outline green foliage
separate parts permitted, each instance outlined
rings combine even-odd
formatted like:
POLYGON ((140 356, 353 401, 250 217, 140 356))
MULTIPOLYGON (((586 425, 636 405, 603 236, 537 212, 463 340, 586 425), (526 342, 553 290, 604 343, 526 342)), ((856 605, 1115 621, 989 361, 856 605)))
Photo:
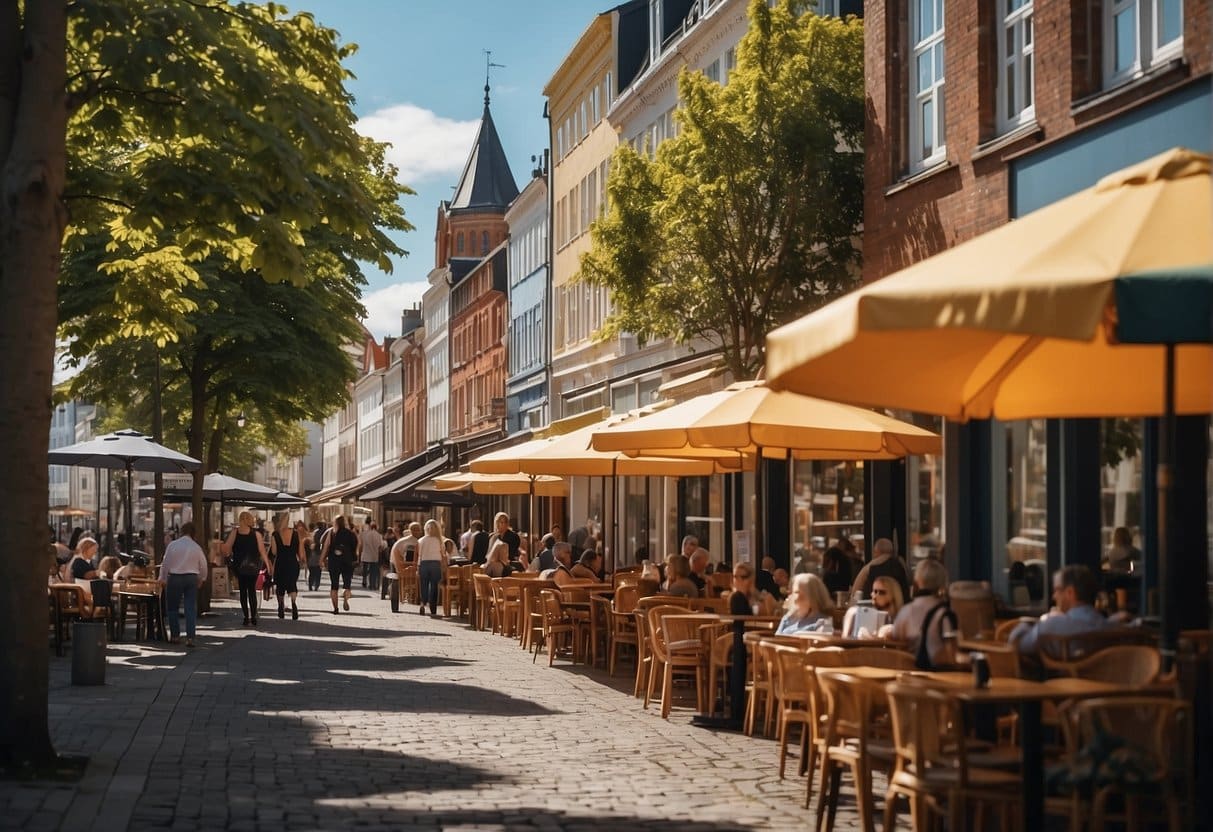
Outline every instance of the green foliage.
POLYGON ((1121 418, 1101 419, 1101 462, 1104 467, 1116 467, 1124 460, 1133 458, 1140 452, 1142 443, 1142 424, 1140 420, 1121 418))
POLYGON ((623 144, 615 154, 608 182, 610 211, 592 226, 593 249, 582 257, 579 279, 610 288, 615 309, 599 336, 630 332, 642 340, 667 337, 682 341, 701 337, 721 349, 728 368, 739 378, 753 377, 763 363, 763 341, 767 331, 832 299, 856 285, 859 256, 857 236, 862 217, 864 99, 862 21, 819 17, 804 11, 805 3, 784 0, 772 9, 764 0, 751 0, 748 32, 739 44, 737 68, 723 87, 696 71, 683 71, 679 78, 678 135, 662 143, 651 160, 623 144))
POLYGON ((148 406, 155 347, 159 348, 167 438, 183 434, 208 471, 219 465, 241 474, 257 440, 283 450, 302 441, 297 421, 321 418, 342 403, 355 371, 345 346, 360 342, 362 262, 391 271, 389 255, 402 253, 384 230, 411 230, 398 201, 411 190, 399 184, 382 146, 357 134, 342 60, 353 51, 306 13, 291 15, 280 5, 187 0, 166 4, 145 0, 78 0, 70 6, 68 52, 70 105, 67 199, 72 210, 60 283, 60 333, 68 364, 83 368, 60 393, 142 410, 148 406), (243 409, 251 424, 238 432, 234 420, 243 409), (226 464, 226 439, 236 443, 226 464))
POLYGON ((342 61, 354 47, 339 45, 337 32, 317 25, 309 14, 289 15, 283 6, 184 0, 168 4, 145 0, 76 0, 69 10, 68 58, 70 118, 67 199, 72 215, 65 244, 64 331, 78 357, 109 338, 146 337, 165 344, 192 326, 196 310, 184 290, 204 282, 203 263, 213 272, 258 273, 265 281, 303 286, 312 278, 304 252, 318 243, 355 278, 361 278, 358 262, 372 262, 390 271, 389 255, 401 253, 383 229, 410 229, 397 200, 410 190, 395 183, 395 171, 384 161, 383 148, 357 134, 342 61), (101 274, 77 292, 71 275, 95 271, 101 274))

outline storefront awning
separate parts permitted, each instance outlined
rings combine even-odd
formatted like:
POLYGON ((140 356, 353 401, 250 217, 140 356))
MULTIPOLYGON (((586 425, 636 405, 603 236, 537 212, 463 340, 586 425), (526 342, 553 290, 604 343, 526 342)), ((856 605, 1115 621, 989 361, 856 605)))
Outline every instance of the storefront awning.
POLYGON ((411 470, 407 473, 374 489, 367 491, 361 495, 361 499, 367 501, 384 500, 394 494, 412 489, 417 485, 436 476, 448 468, 449 462, 446 456, 442 456, 411 470))

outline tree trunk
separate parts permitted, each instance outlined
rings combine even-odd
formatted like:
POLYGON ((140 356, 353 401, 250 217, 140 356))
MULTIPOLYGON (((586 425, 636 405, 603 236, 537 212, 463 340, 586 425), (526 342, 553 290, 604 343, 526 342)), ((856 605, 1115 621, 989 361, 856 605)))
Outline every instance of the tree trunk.
POLYGON ((0 411, 0 499, 7 515, 4 578, 0 585, 0 767, 10 772, 34 772, 55 762, 48 724, 48 657, 46 615, 41 596, 52 560, 48 547, 48 452, 56 321, 56 287, 66 214, 62 201, 65 172, 66 103, 65 98, 65 3, 60 0, 25 0, 23 22, 16 0, 0 0, 0 299, 0 389, 5 393, 0 411))
MULTIPOLYGON (((190 369, 191 409, 188 430, 188 455, 198 460, 202 460, 204 451, 206 407, 204 366, 200 358, 196 357, 190 369)), ((206 471, 205 466, 193 473, 192 512, 195 524, 200 526, 203 535, 202 540, 210 541, 211 536, 209 525, 209 512, 204 512, 202 495, 203 489, 203 481, 206 471)))

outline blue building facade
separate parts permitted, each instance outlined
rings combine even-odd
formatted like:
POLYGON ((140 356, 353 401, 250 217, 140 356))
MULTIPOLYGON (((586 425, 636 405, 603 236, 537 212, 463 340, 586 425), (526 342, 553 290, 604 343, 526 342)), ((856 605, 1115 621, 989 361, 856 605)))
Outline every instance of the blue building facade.
POLYGON ((548 261, 548 193, 545 165, 540 165, 533 172, 532 179, 511 205, 506 215, 510 238, 508 256, 509 291, 509 318, 507 332, 508 371, 506 384, 507 434, 515 434, 545 426, 549 420, 549 370, 550 348, 548 303, 550 271, 548 261))

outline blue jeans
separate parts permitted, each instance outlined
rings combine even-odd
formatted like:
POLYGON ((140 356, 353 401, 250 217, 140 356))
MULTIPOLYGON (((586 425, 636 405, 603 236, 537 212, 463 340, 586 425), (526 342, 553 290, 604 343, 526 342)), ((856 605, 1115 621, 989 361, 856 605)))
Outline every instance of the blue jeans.
POLYGON ((362 562, 364 583, 366 587, 369 580, 369 588, 374 590, 379 588, 380 576, 379 562, 362 562))
POLYGON ((184 599, 185 620, 187 637, 192 639, 195 635, 197 608, 198 574, 170 574, 166 586, 166 605, 171 637, 176 638, 180 636, 179 606, 184 599))
POLYGON ((441 563, 435 559, 420 562, 418 575, 420 594, 420 603, 423 607, 427 602, 432 613, 436 613, 439 594, 439 587, 442 578, 441 563))

